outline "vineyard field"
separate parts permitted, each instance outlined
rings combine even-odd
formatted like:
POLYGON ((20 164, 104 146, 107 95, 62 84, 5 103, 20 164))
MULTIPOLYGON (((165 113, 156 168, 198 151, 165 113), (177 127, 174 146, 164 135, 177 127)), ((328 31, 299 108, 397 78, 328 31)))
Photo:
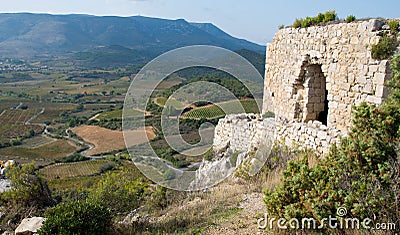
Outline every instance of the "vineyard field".
POLYGON ((61 179, 78 177, 85 176, 89 176, 101 173, 101 168, 112 162, 105 160, 88 160, 88 161, 69 163, 59 163, 48 166, 40 170, 41 173, 46 176, 46 178, 50 180, 55 179, 61 179))
POLYGON ((0 160, 6 160, 13 159, 22 164, 27 163, 34 161, 36 166, 45 165, 49 164, 56 159, 60 159, 68 156, 76 152, 78 148, 73 142, 65 140, 58 140, 42 145, 36 147, 30 148, 25 145, 8 147, 4 148, 0 148, 0 160))
MULTIPOLYGON (((98 115, 97 119, 102 120, 102 119, 107 120, 117 119, 120 120, 122 119, 122 109, 117 109, 119 110, 115 110, 104 112, 99 115, 98 115)), ((131 110, 126 111, 126 117, 139 117, 143 115, 143 112, 136 110, 131 109, 131 110)))
POLYGON ((227 110, 227 113, 234 114, 243 113, 243 109, 247 113, 260 113, 259 109, 255 100, 251 99, 246 100, 234 101, 219 103, 218 105, 212 104, 214 105, 209 105, 197 108, 183 114, 184 118, 201 119, 209 119, 222 118, 227 114, 222 110, 227 110))
POLYGON ((57 140, 50 137, 43 135, 39 135, 32 138, 27 139, 22 141, 22 145, 19 147, 32 148, 36 148, 50 143, 55 141, 57 140))
POLYGON ((0 118, 0 144, 6 143, 15 138, 29 135, 29 132, 33 131, 36 134, 42 132, 44 127, 39 125, 26 125, 26 122, 36 114, 40 111, 35 109, 21 110, 14 110, 6 109, 1 113, 0 118))
POLYGON ((75 104, 64 103, 42 102, 28 100, 26 101, 22 101, 23 105, 27 106, 29 108, 27 109, 35 110, 38 112, 44 109, 44 112, 31 121, 33 122, 31 123, 37 123, 52 122, 61 118, 61 114, 64 112, 68 112, 73 110, 76 109, 77 105, 75 104))

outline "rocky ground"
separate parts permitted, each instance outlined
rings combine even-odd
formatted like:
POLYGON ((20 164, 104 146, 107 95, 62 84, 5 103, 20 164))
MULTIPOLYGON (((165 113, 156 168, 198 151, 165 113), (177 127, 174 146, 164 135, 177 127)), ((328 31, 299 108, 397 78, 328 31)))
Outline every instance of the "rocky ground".
POLYGON ((7 191, 10 189, 10 182, 11 184, 10 180, 6 179, 0 179, 0 193, 7 191))

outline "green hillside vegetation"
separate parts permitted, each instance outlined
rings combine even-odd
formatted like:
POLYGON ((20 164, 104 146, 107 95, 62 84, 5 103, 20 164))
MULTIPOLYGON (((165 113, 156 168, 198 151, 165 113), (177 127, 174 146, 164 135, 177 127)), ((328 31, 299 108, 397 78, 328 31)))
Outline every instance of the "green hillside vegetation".
MULTIPOLYGON (((116 109, 118 110, 113 110, 105 112, 102 112, 99 116, 98 114, 97 119, 102 120, 122 120, 122 109, 116 109)), ((137 110, 133 110, 126 110, 126 113, 127 117, 138 117, 144 114, 143 113, 143 112, 137 110)))
POLYGON ((122 118, 122 109, 116 109, 118 110, 113 110, 100 113, 97 117, 98 119, 103 120, 101 119, 108 120, 117 119, 121 120, 122 118))
MULTIPOLYGON (((166 90, 160 91, 153 93, 153 97, 169 97, 176 91, 182 87, 188 85, 192 83, 201 82, 208 82, 217 84, 222 86, 230 91, 235 96, 239 99, 254 98, 253 96, 261 97, 262 92, 262 81, 248 81, 249 85, 256 94, 252 94, 249 90, 243 83, 236 79, 232 76, 224 72, 220 71, 216 71, 208 75, 194 78, 182 83, 174 86, 166 90)), ((221 94, 213 94, 216 96, 214 97, 209 96, 210 100, 218 100, 221 94)), ((192 88, 192 93, 195 94, 200 93, 200 91, 197 91, 196 88, 192 88)), ((160 100, 161 103, 166 101, 164 100, 160 100)))
MULTIPOLYGON (((184 107, 182 103, 175 99, 171 98, 169 101, 169 105, 170 105, 174 108, 180 110, 178 109, 183 109, 184 107)), ((163 97, 159 97, 155 99, 155 103, 161 107, 164 107, 168 100, 168 98, 163 97)))

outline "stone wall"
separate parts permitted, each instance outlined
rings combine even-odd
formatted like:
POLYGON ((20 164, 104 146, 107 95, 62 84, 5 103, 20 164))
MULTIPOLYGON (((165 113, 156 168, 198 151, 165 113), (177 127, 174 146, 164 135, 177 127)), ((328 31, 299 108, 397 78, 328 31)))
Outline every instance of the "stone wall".
POLYGON ((351 107, 365 101, 371 104, 380 104, 387 96, 387 90, 384 86, 385 81, 390 79, 389 65, 387 60, 376 60, 371 58, 371 45, 378 43, 384 31, 387 27, 385 20, 372 19, 348 23, 336 23, 324 26, 314 26, 307 28, 286 28, 281 30, 274 36, 273 41, 267 48, 265 84, 263 112, 273 111, 277 117, 305 123, 311 120, 318 120, 330 127, 343 131, 347 131, 351 123, 351 107))
POLYGON ((386 20, 378 19, 371 19, 349 23, 337 22, 323 26, 314 26, 307 28, 286 28, 279 31, 274 37, 272 43, 267 46, 265 81, 264 88, 263 115, 272 110, 276 118, 262 118, 258 115, 230 115, 220 120, 215 130, 214 141, 214 150, 221 151, 227 149, 240 152, 249 152, 260 146, 262 142, 269 138, 282 141, 289 146, 294 145, 307 148, 314 149, 323 154, 328 152, 331 144, 337 143, 340 136, 346 135, 351 124, 351 114, 352 106, 365 102, 378 105, 387 98, 388 90, 384 85, 391 77, 388 60, 376 60, 372 58, 371 53, 372 45, 377 44, 384 33, 390 29, 386 20))
POLYGON ((282 142, 289 146, 297 146, 301 148, 308 148, 313 149, 325 155, 329 150, 330 145, 338 142, 338 136, 345 134, 340 131, 330 128, 318 121, 311 121, 304 123, 293 121, 289 121, 278 118, 263 118, 259 115, 253 114, 241 114, 239 115, 227 115, 224 119, 220 119, 215 131, 213 147, 215 151, 220 151, 229 148, 234 152, 249 152, 260 146, 262 142, 271 137, 275 140, 282 142))

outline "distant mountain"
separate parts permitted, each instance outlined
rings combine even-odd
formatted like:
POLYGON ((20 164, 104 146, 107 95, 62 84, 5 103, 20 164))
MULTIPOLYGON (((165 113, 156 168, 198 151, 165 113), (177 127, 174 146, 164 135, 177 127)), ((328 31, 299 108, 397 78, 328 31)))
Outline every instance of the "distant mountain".
MULTIPOLYGON (((119 56, 123 55, 136 62, 145 61, 168 50, 189 45, 213 45, 232 50, 240 50, 245 49, 264 54, 266 48, 242 39, 238 39, 231 36, 212 24, 190 23, 182 19, 176 20, 170 20, 144 17, 140 16, 125 17, 80 15, 57 15, 22 13, 5 13, 0 15, 0 57, 20 57, 18 58, 41 56, 73 55, 73 58, 84 61, 101 62, 108 61, 113 58, 118 64, 119 56)), ((122 62, 127 61, 125 57, 122 62)))

